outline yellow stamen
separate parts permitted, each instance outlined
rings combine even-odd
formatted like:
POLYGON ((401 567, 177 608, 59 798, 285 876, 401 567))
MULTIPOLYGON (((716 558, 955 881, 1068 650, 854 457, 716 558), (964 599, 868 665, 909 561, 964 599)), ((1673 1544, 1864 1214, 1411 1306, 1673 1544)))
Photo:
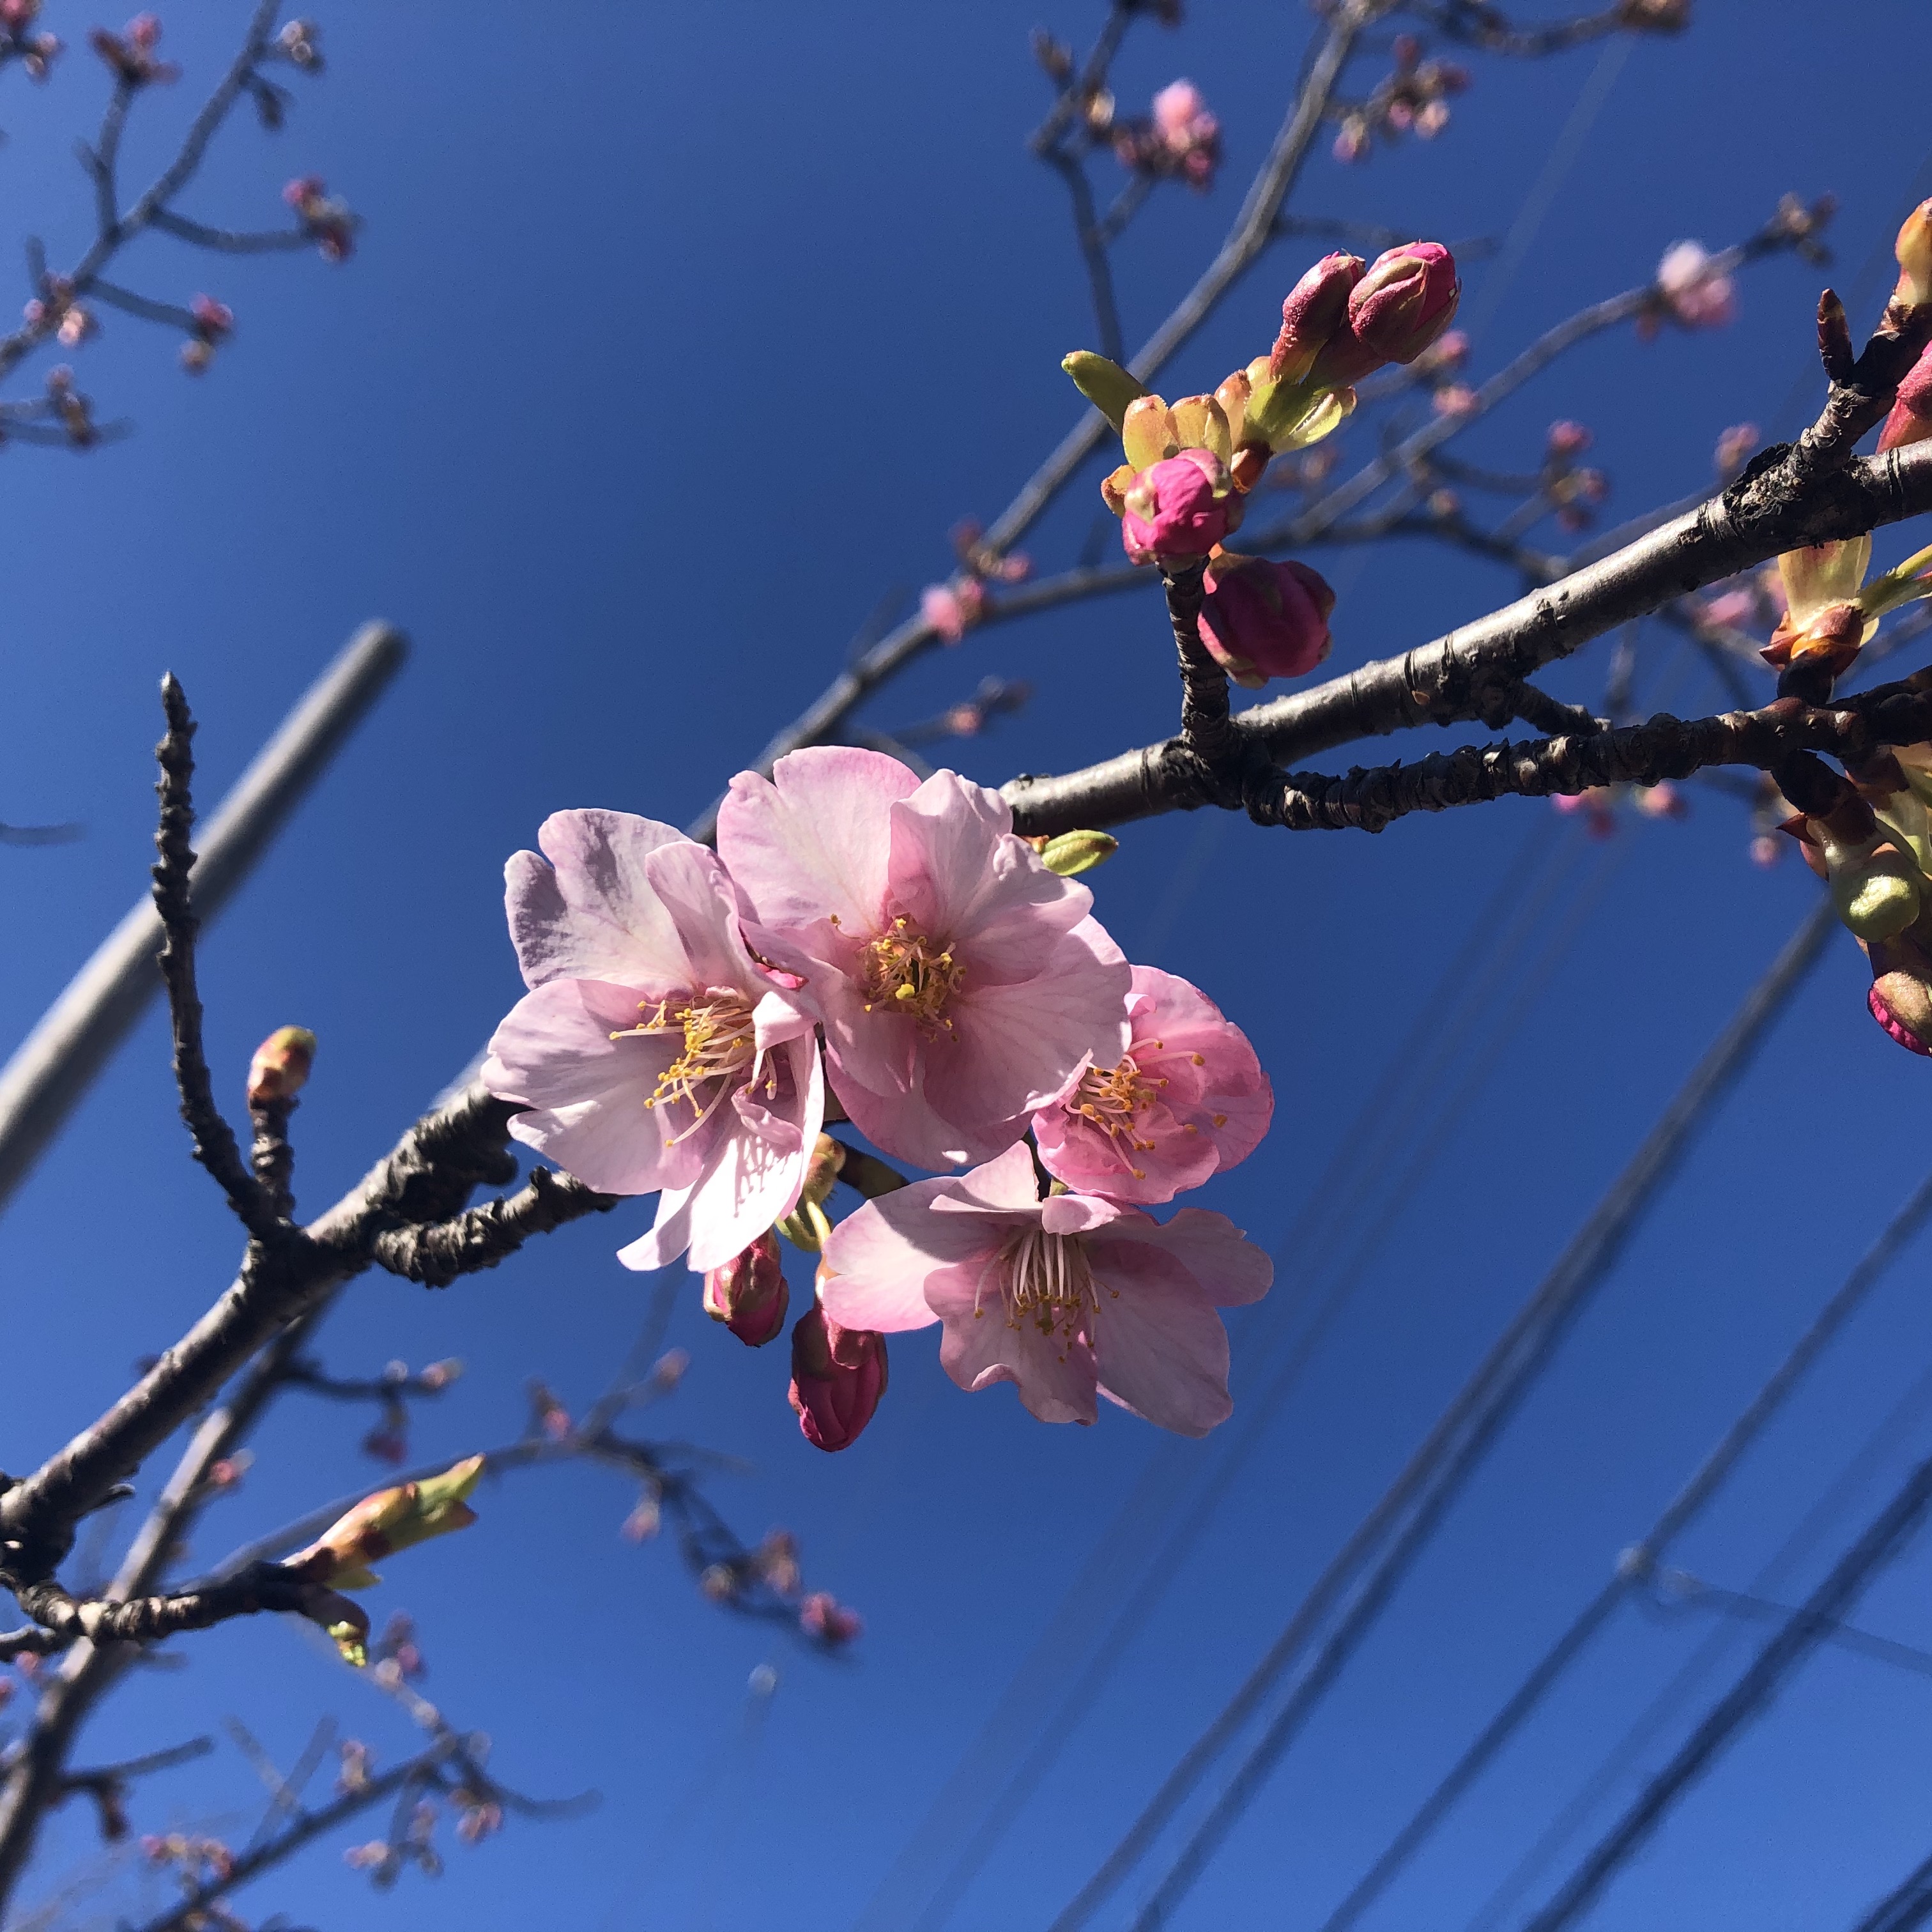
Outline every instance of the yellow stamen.
MULTIPOLYGON (((756 1079, 757 1051, 752 1005, 735 991, 710 988, 701 996, 674 1006, 670 998, 658 1001, 655 1012, 638 1027, 612 1034, 610 1038, 649 1037, 682 1030, 683 1048, 660 1075, 646 1108, 688 1103, 695 1118, 671 1142, 687 1138, 712 1116, 737 1083, 736 1077, 749 1070, 756 1079), (700 1090, 714 1088, 708 1096, 700 1090)), ((776 1094, 776 1067, 767 1070, 761 1084, 768 1096, 776 1094)), ((650 1012, 649 1003, 640 1003, 640 1012, 650 1012)))
POLYGON ((1058 1334, 1069 1341, 1083 1331, 1090 1344, 1100 1300, 1084 1243, 1079 1236, 1051 1234, 1035 1225, 1020 1229, 1003 1246, 996 1265, 999 1287, 1008 1313, 1008 1326, 1017 1329, 1030 1320, 1045 1336, 1058 1334))
POLYGON ((1088 1069, 1067 1103, 1084 1119, 1131 1149, 1151 1150, 1156 1144, 1136 1134, 1135 1117, 1152 1106, 1165 1082, 1144 1076, 1131 1053, 1111 1070, 1088 1069))
POLYGON ((914 1020, 926 1038, 953 1031, 953 1022, 946 1016, 946 1008, 962 986, 962 969, 950 949, 927 936, 904 916, 898 916, 865 948, 863 970, 866 1011, 872 1011, 874 1003, 890 998, 894 1010, 914 1020))

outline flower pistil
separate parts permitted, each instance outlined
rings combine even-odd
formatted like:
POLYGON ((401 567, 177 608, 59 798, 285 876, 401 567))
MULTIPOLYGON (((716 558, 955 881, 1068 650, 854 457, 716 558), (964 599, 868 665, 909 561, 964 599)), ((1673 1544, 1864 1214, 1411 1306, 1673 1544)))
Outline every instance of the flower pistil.
POLYGON ((927 1039, 955 1030, 952 1021, 945 1016, 945 1009, 962 984, 962 970, 949 944, 940 946, 903 916, 896 916, 886 930, 872 940, 865 949, 863 972, 866 1010, 871 1012, 879 1004, 892 1001, 890 1009, 914 1020, 927 1039))

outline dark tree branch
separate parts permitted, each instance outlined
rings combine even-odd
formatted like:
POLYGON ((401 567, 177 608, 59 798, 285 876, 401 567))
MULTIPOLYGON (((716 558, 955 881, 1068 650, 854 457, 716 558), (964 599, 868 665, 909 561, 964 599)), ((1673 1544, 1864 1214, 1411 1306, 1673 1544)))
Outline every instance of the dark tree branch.
POLYGON ((524 1188, 513 1197, 493 1200, 443 1222, 382 1232, 376 1237, 371 1252, 376 1264, 394 1274, 434 1288, 444 1286, 462 1275, 494 1267, 532 1238, 590 1214, 608 1212, 619 1204, 620 1196, 598 1193, 572 1177, 539 1168, 532 1171, 524 1188))
MULTIPOLYGON (((1400 657, 1378 661, 1310 689, 1250 708, 1233 720, 1246 758, 1284 763, 1359 740, 1426 724, 1450 724, 1505 716, 1509 687, 1610 630, 1796 547, 1849 537, 1932 509, 1932 444, 1922 444, 1813 476, 1800 489, 1780 448, 1722 494, 1555 584, 1400 657)), ((1020 832, 1031 836, 1120 824, 1142 816, 1216 802, 1214 789, 1178 740, 1168 740, 1059 778, 1020 777, 1005 787, 1020 832)))
POLYGON ((12 1590, 28 1615, 64 1646, 85 1639, 93 1644, 155 1642, 182 1632, 206 1628, 236 1617, 266 1612, 304 1613, 317 1601, 318 1586, 312 1580, 275 1563, 260 1563, 220 1582, 175 1594, 156 1594, 125 1601, 76 1599, 50 1578, 28 1581, 0 1568, 0 1580, 12 1590))
POLYGON ((235 1136, 215 1102, 202 1045, 202 1011, 196 988, 194 951, 199 922, 191 904, 190 876, 196 858, 189 842, 194 815, 190 789, 195 725, 179 684, 170 673, 163 681, 162 695, 169 728, 155 754, 161 768, 160 823, 155 838, 160 859, 152 868, 153 898, 165 933, 159 961, 169 999, 172 1028, 173 1063, 182 1118, 190 1130, 195 1157, 222 1187, 234 1210, 256 1243, 280 1244, 292 1234, 262 1184, 243 1161, 235 1136))
POLYGON ((1654 17, 1647 17, 1644 8, 1627 0, 1594 14, 1530 27, 1517 26, 1499 8, 1476 0, 1408 0, 1403 10, 1461 44, 1504 56, 1540 57, 1583 44, 1620 30, 1676 32, 1688 22, 1688 4, 1679 16, 1663 8, 1652 9, 1654 17))
POLYGON ((215 252, 246 254, 296 250, 315 245, 314 236, 305 228, 246 232, 219 230, 166 209, 158 209, 151 218, 152 226, 189 243, 215 252))

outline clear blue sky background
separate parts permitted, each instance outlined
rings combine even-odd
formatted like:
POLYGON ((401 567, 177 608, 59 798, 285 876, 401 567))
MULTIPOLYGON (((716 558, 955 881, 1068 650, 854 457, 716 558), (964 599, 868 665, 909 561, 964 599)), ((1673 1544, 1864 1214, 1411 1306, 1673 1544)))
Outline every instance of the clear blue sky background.
MULTIPOLYGON (((304 1204, 346 1186, 464 1062, 518 991, 499 905, 500 866, 571 804, 693 814, 825 680, 881 596, 947 567, 947 527, 997 512, 1073 417, 1057 364, 1090 339, 1060 187, 1022 141, 1046 91, 1025 50, 1036 21, 1084 36, 1097 8, 1059 1, 581 7, 344 4, 326 16, 326 78, 298 85, 292 126, 224 134, 191 207, 256 224, 285 178, 314 170, 368 218, 355 260, 209 261, 145 245, 126 278, 157 295, 221 296, 238 331, 200 382, 158 332, 114 315, 79 360, 106 414, 137 425, 129 441, 76 460, 13 449, 6 535, 8 751, 0 818, 75 820, 85 843, 2 854, 0 999, 18 1036, 144 886, 157 679, 182 676, 202 718, 210 802, 360 620, 404 625, 415 640, 399 683, 210 938, 203 958, 212 1050, 232 1095, 250 1048, 272 1025, 301 1021, 323 1044, 298 1123, 304 1204)), ((1410 1068, 1344 1244, 1377 1242, 1358 1288, 1102 1694, 950 1922, 964 1932, 1044 1924, 1244 1673, 1301 1592, 1562 1244, 1814 894, 1795 862, 1761 872, 1740 812, 1716 794, 1600 845, 1519 802, 1407 823, 1376 841, 1180 820, 1136 828, 1097 883, 1100 915, 1135 956, 1199 981, 1247 1028, 1274 1077, 1272 1139, 1206 1204, 1273 1245, 1286 1234, 1334 1141, 1508 870, 1544 826, 1556 896, 1536 910, 1447 1078, 1410 1068)), ((240 1902, 296 1924, 734 1932, 782 1922, 818 1932, 910 1924, 946 1862, 922 1856, 886 1885, 914 1834, 1154 1457, 1145 1426, 1106 1414, 1090 1432, 1032 1423, 1008 1390, 969 1400, 940 1375, 930 1336, 898 1342, 878 1420, 852 1452, 807 1448, 790 1415, 782 1348, 753 1353, 704 1322, 690 1282, 672 1338, 693 1352, 664 1430, 742 1455, 753 1473, 719 1480, 717 1500, 754 1536, 776 1522, 802 1538, 808 1574, 862 1610, 868 1630, 849 1661, 830 1663, 700 1601, 671 1551, 620 1541, 631 1497, 588 1471, 519 1477, 479 1498, 482 1525, 398 1564, 377 1614, 418 1616, 434 1671, 428 1687, 508 1780, 539 1793, 603 1794, 575 1823, 516 1827, 371 1898, 334 1846, 240 1902), (769 1661, 779 1687, 759 1724, 747 1720, 746 1681, 769 1661)), ((1313 1925, 1526 1665, 1646 1526, 1885 1217, 1922 1175, 1926 1075, 1862 1012, 1865 975, 1841 937, 1286 1766, 1185 1907, 1186 1929, 1313 1925)), ((1703 0, 1681 40, 1645 40, 1618 74, 1520 269, 1482 325, 1479 376, 1583 302, 1630 286, 1683 236, 1715 247, 1755 228, 1786 189, 1841 200, 1840 289, 1891 236, 1925 154, 1922 8, 1703 0)), ((226 1282, 232 1219, 188 1160, 156 1023, 148 1024, 0 1223, 0 1464, 32 1466, 226 1282)), ((1931 1686, 1843 1653, 1816 1660, 1610 1894, 1604 1928, 1846 1924, 1932 1846, 1931 1686)), ((464 1452, 513 1436, 539 1372, 580 1406, 602 1385, 640 1324, 650 1286, 612 1258, 644 1204, 535 1248, 499 1272, 430 1294, 378 1277, 357 1285, 331 1324, 326 1356, 344 1373, 460 1354, 470 1373, 423 1414, 422 1454, 464 1452)), ((1486 461, 1533 462, 1545 424, 1586 422, 1628 514, 1709 481, 1718 432, 1754 418, 1768 429, 1802 379, 1819 271, 1784 259, 1749 273, 1734 328, 1591 345, 1468 439, 1486 461)), ((964 695, 985 673, 1025 676, 1035 705, 956 761, 976 778, 1062 768, 1160 734, 1174 706, 1157 594, 1126 597, 970 637, 867 713, 889 728, 964 695)), ((1460 1925, 1515 1862, 1705 1626, 1627 1613, 1370 1922, 1381 1932, 1460 1925)), ((1199 0, 1177 32, 1132 36, 1118 84, 1130 106, 1185 74, 1227 130, 1226 175, 1208 198, 1158 195, 1120 252, 1124 310, 1137 340, 1168 310, 1221 233, 1279 120, 1310 28, 1300 7, 1199 0)), ((1532 65, 1478 58, 1444 138, 1345 170, 1323 154, 1294 208, 1452 238, 1507 232, 1601 55, 1597 48, 1532 65)), ((1682 1551, 1712 1580, 1742 1585, 1906 1388, 1932 1341, 1916 1250, 1682 1551)), ((399 1714, 297 1634, 272 1622, 178 1646, 184 1668, 151 1673, 94 1725, 90 1761, 173 1743, 232 1714, 286 1763, 322 1713, 394 1759, 412 1736, 399 1714)), ((1421 643, 1511 593, 1488 567, 1417 548, 1337 560, 1335 668, 1421 643)), ((87 218, 69 145, 104 92, 84 50, 44 91, 0 79, 8 229, 45 234, 56 262, 78 252, 87 218)), ((373 1478, 354 1412, 292 1400, 244 1490, 208 1517, 195 1556, 373 1478)), ((939 1817, 940 1850, 962 1844, 1126 1586, 1076 1606, 1076 1634, 939 1817)), ((163 1900, 75 1804, 51 1832, 30 1900, 70 1883, 77 1918, 163 1900)), ((1208 386, 1266 344, 1283 290, 1321 244, 1285 244, 1174 367, 1172 388, 1208 386)), ((234 1752, 146 1784, 135 1815, 245 1837, 262 1794, 234 1752)), ((243 8, 170 16, 168 47, 189 69, 173 92, 142 104, 130 172, 152 164, 238 32, 243 8)), ((1931 1644, 1932 1548, 1888 1572, 1861 1611, 1868 1627, 1931 1644)), ((1785 1587, 1801 1591, 1932 1438, 1918 1414, 1785 1587)), ((1238 1420, 1280 1360, 1297 1282, 1235 1319, 1238 1420)), ((1641 644, 1643 700, 1688 713, 1718 694, 1660 631, 1641 644)), ((1084 479, 1028 546, 1048 566, 1070 560, 1099 507, 1084 479)), ((1129 1578, 1174 1520, 1147 1504, 1105 1543, 1129 1578)), ((1565 696, 1600 693, 1604 646, 1551 678, 1565 696)), ((1154 1465, 1192 1480, 1216 1466, 1216 1444, 1154 1465)), ((50 24, 77 42, 92 17, 55 2, 50 24)))

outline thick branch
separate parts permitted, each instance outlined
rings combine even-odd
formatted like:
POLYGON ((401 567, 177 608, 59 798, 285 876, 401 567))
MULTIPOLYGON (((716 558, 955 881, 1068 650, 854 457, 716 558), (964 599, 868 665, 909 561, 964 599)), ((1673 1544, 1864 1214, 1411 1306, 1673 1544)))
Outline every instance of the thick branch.
POLYGON ((154 1642, 184 1631, 206 1628, 235 1618, 266 1612, 302 1613, 317 1598, 318 1586, 275 1562, 253 1564, 232 1578, 180 1594, 152 1595, 123 1602, 74 1598, 51 1579, 18 1583, 0 1572, 28 1616, 62 1644, 154 1642))
MULTIPOLYGON (((1849 537, 1932 508, 1932 444, 1922 444, 1817 475, 1796 489, 1784 451, 1716 498, 1648 532, 1619 550, 1429 644, 1237 715, 1233 724, 1248 755, 1282 763, 1424 724, 1450 724, 1508 714, 1510 688, 1594 638, 1682 596, 1802 545, 1849 537)), ((1005 787, 1019 832, 1029 836, 1111 824, 1214 802, 1213 788, 1172 740, 1058 778, 1022 776, 1005 787)))
POLYGON ((1300 830, 1358 829, 1373 832, 1414 811, 1434 812, 1509 796, 1574 794, 1600 786, 1682 779, 1707 766, 1742 765, 1778 772, 1784 794, 1805 809, 1826 809, 1844 782, 1814 772, 1802 754, 1822 753, 1856 765, 1882 746, 1921 743, 1932 737, 1932 695, 1896 685, 1831 706, 1811 707, 1786 696, 1757 711, 1733 712, 1688 722, 1663 713, 1640 725, 1434 754, 1417 764, 1353 770, 1341 778, 1314 773, 1265 773, 1250 779, 1242 801, 1257 823, 1300 830), (1820 788, 1816 799, 1792 796, 1804 782, 1796 774, 1808 774, 1820 788))

